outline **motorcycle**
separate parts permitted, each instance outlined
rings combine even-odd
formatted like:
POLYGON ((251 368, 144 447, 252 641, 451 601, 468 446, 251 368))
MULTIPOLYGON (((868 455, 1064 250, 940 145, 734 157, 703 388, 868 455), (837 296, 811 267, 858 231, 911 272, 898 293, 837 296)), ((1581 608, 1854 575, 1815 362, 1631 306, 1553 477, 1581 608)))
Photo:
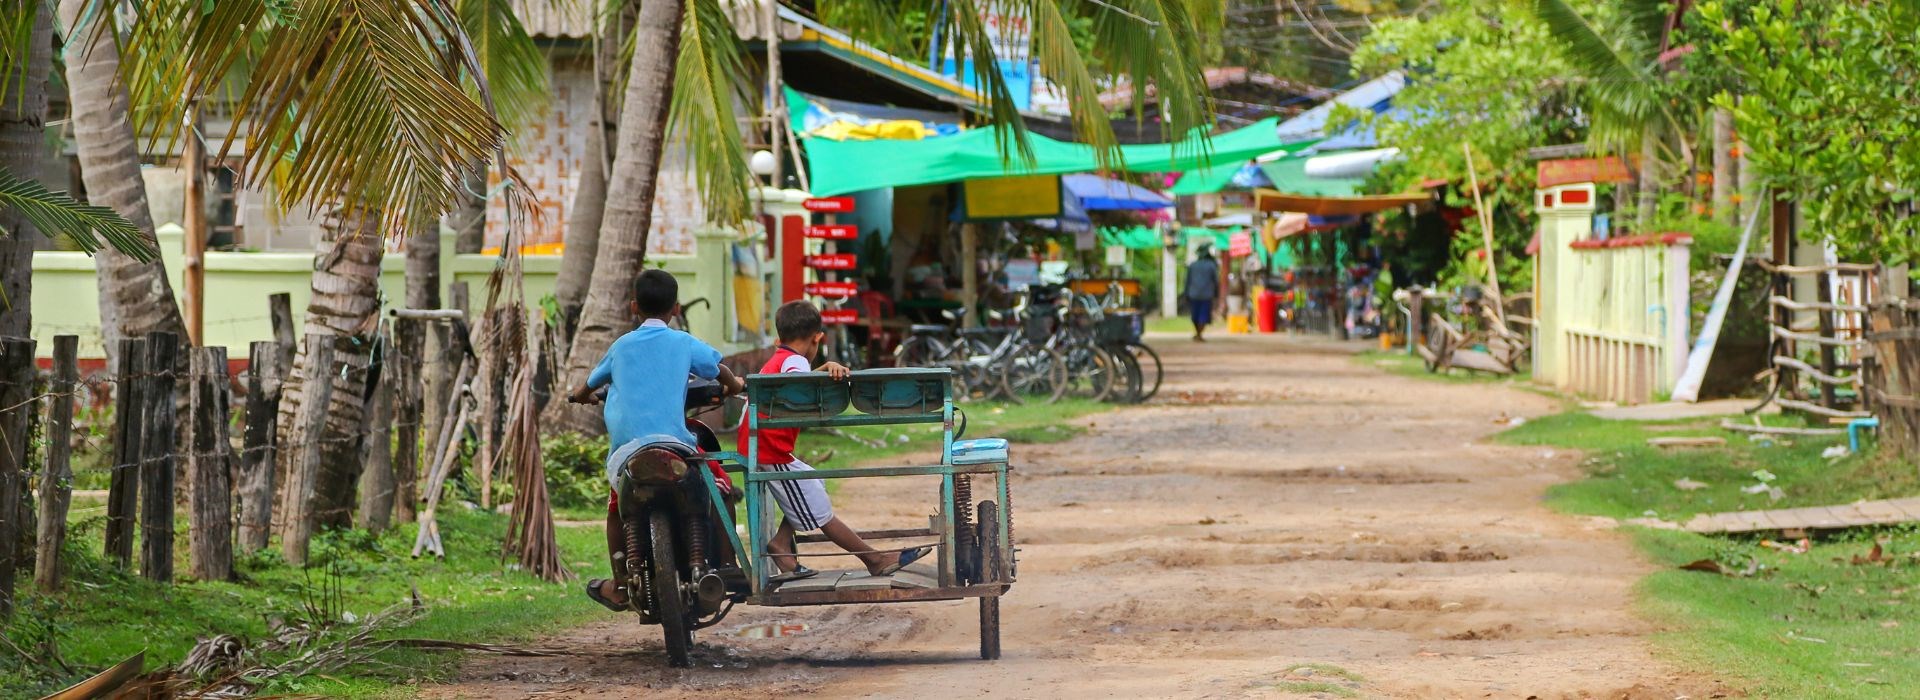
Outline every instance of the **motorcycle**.
POLYGON ((661 625, 670 666, 689 667, 694 631, 720 623, 735 604, 746 601, 751 585, 714 513, 716 507, 731 509, 738 500, 737 489, 708 488, 709 478, 716 484, 728 484, 724 474, 697 457, 722 451, 717 435, 695 417, 724 405, 727 397, 719 382, 691 378, 686 388, 687 426, 696 438, 697 449, 669 441, 640 446, 618 469, 616 491, 622 541, 613 550, 614 569, 642 623, 661 625), (713 502, 715 493, 720 493, 720 503, 713 502))

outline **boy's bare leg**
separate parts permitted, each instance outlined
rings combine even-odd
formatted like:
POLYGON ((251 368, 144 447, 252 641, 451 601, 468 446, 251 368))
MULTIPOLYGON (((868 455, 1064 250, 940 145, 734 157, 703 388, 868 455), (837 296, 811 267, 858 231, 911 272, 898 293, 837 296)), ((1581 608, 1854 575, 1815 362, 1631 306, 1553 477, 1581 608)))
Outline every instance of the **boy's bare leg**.
POLYGON ((791 525, 783 519, 779 527, 768 542, 766 549, 775 566, 782 572, 792 572, 798 567, 798 560, 794 555, 794 531, 791 525))
POLYGON ((876 552, 849 526, 836 517, 822 525, 822 531, 834 543, 860 559, 872 575, 877 575, 881 571, 897 562, 901 554, 888 552, 876 552))
POLYGON ((606 523, 606 534, 612 577, 603 582, 600 589, 600 594, 617 605, 627 602, 627 596, 619 587, 619 582, 625 578, 621 559, 615 557, 616 553, 624 552, 625 546, 624 527, 615 508, 610 506, 606 523))

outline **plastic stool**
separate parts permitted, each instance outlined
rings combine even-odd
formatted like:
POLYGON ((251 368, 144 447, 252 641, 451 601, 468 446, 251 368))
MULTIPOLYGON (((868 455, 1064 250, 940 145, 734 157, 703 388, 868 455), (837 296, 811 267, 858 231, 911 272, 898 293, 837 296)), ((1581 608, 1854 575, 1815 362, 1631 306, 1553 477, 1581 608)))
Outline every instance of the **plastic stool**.
POLYGON ((1857 454, 1859 450, 1859 434, 1861 429, 1877 429, 1880 425, 1880 420, 1876 417, 1855 418, 1848 423, 1847 430, 1850 451, 1857 454))

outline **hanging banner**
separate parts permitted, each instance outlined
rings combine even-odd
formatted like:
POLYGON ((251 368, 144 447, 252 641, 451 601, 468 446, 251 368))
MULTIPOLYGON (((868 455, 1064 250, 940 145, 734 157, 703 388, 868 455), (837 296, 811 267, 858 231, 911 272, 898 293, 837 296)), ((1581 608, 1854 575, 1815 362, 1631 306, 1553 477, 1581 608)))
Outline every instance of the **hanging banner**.
POLYGON ((811 212, 822 213, 849 213, 854 211, 855 207, 854 199, 849 196, 838 196, 840 197, 809 198, 802 201, 803 208, 811 212))
POLYGON ((809 225, 804 231, 804 237, 811 239, 840 240, 850 240, 857 239, 859 235, 857 226, 851 224, 809 225))
POLYGON ((856 255, 850 254, 834 254, 812 255, 806 256, 804 263, 806 267, 817 270, 851 270, 856 268, 856 255))
POLYGON ((821 309, 822 322, 827 325, 844 325, 856 323, 859 319, 858 310, 849 308, 840 308, 836 309, 821 309))
POLYGON ((809 295, 831 298, 845 298, 854 296, 858 294, 858 284, 854 282, 811 282, 804 285, 805 293, 809 295))
POLYGON ((962 184, 963 206, 966 220, 991 220, 1057 217, 1062 214, 1061 187, 1058 175, 1034 175, 965 180, 962 184))

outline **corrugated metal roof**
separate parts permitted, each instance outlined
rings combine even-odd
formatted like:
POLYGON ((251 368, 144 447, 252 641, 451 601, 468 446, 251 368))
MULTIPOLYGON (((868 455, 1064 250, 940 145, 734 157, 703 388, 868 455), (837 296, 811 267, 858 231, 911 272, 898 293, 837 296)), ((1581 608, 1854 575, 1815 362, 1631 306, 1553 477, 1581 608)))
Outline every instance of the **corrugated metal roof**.
POLYGON ((536 38, 558 38, 583 39, 592 35, 594 26, 592 12, 596 3, 589 0, 512 0, 513 7, 527 31, 536 38))

